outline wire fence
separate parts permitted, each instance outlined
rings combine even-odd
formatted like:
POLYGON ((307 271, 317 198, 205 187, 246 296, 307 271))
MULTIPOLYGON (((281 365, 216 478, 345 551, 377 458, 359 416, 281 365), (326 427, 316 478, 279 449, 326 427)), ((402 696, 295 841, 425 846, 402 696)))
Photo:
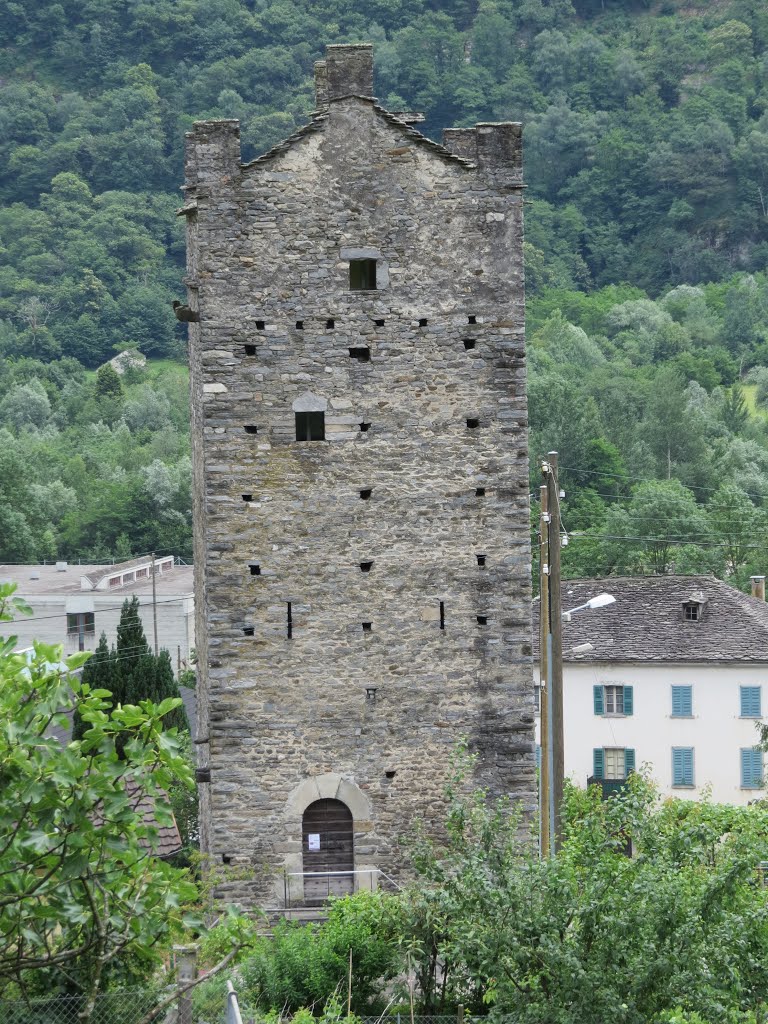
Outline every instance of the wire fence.
MULTIPOLYGON (((158 994, 141 991, 119 991, 98 995, 92 1013, 86 1017, 82 1016, 86 1008, 86 998, 81 996, 59 996, 43 999, 0 1001, 0 1023, 5 1024, 139 1024, 158 1004, 161 998, 158 994)), ((164 1014, 160 1013, 158 1020, 163 1021, 164 1014)))

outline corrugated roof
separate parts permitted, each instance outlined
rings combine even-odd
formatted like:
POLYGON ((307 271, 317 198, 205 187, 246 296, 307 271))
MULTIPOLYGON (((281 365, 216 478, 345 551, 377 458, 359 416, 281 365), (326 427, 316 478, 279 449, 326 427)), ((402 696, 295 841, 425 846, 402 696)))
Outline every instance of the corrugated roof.
MULTIPOLYGON (((712 576, 680 576, 616 577, 594 580, 562 580, 562 610, 567 611, 604 592, 612 594, 617 602, 605 607, 576 613, 570 622, 563 622, 563 660, 574 662, 768 662, 768 603, 745 594, 712 576), (700 618, 696 621, 685 620, 684 604, 692 601, 700 603, 700 618), (574 654, 572 648, 585 643, 593 643, 595 650, 580 655, 574 654)), ((534 637, 537 656, 539 604, 534 602, 534 637)))

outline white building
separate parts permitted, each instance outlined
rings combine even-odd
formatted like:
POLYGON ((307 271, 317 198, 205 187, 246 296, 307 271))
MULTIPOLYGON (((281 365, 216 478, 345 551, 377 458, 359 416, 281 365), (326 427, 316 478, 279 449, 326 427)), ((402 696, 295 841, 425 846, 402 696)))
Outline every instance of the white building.
MULTIPOLYGON (((50 644, 63 644, 65 654, 95 649, 103 631, 111 645, 115 643, 122 605, 125 599, 137 595, 142 623, 149 647, 154 647, 154 628, 152 574, 152 558, 147 556, 115 565, 77 565, 60 562, 50 565, 0 565, 0 581, 17 583, 16 596, 23 598, 32 608, 32 616, 20 616, 11 624, 5 625, 4 634, 17 634, 20 648, 29 647, 34 639, 50 644)), ((174 557, 168 556, 155 559, 155 582, 158 649, 165 648, 169 651, 174 668, 190 666, 190 651, 194 646, 194 606, 192 566, 174 565, 174 557)))
POLYGON ((615 605, 577 613, 563 627, 564 756, 566 776, 582 787, 592 780, 621 781, 632 768, 648 765, 663 794, 698 799, 708 791, 715 802, 743 804, 760 797, 763 780, 763 753, 757 748, 758 728, 768 717, 768 606, 760 597, 750 597, 710 576, 656 576, 562 581, 562 607, 566 611, 605 591, 616 597, 615 605), (593 649, 580 653, 572 650, 588 643, 593 649))

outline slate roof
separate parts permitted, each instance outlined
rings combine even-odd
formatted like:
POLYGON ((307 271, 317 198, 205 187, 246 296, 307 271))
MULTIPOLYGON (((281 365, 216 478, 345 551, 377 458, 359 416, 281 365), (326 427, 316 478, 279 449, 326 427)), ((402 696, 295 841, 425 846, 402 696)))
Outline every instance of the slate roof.
MULTIPOLYGON (((711 576, 679 576, 617 577, 594 580, 562 580, 562 610, 567 611, 604 592, 612 594, 617 602, 605 607, 576 613, 570 622, 563 622, 563 661, 568 662, 768 662, 768 603, 745 594, 711 576), (701 601, 699 621, 685 621, 683 604, 692 600, 701 601), (580 655, 572 653, 572 648, 583 643, 593 643, 595 650, 580 655)), ((534 638, 538 658, 538 600, 534 604, 534 638)))

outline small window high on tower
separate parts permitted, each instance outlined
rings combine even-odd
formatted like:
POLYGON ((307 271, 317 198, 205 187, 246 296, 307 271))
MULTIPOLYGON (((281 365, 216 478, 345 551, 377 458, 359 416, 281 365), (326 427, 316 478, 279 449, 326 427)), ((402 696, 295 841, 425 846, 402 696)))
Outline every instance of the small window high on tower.
POLYGON ((325 414, 321 411, 315 411, 301 412, 297 411, 295 414, 296 430, 296 441, 320 441, 325 440, 325 414))
POLYGON ((375 290, 377 286, 376 279, 376 259, 351 259, 349 262, 349 285, 351 290, 375 290))

